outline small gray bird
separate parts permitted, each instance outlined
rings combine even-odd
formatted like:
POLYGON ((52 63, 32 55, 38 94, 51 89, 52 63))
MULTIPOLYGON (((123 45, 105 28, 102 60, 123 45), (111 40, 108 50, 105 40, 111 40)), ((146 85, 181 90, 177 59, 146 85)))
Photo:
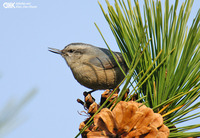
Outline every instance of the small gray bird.
MULTIPOLYGON (((53 48, 49 48, 49 52, 50 51, 54 53, 59 54, 65 59, 73 74, 76 80, 82 85, 93 90, 113 89, 118 86, 119 83, 123 80, 125 76, 122 72, 118 66, 109 50, 107 49, 96 47, 89 44, 79 43, 72 43, 68 45, 62 50, 55 49, 53 48)), ((125 73, 127 73, 128 69, 121 53, 117 52, 113 52, 118 61, 125 73)))

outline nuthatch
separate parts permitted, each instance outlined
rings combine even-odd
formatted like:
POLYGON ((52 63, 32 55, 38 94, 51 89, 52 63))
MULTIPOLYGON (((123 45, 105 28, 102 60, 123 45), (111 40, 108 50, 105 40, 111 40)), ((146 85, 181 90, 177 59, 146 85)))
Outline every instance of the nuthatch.
MULTIPOLYGON (((113 89, 118 86, 119 83, 123 80, 125 76, 120 69, 109 50, 107 49, 96 47, 89 44, 79 43, 72 43, 68 45, 62 50, 55 49, 53 48, 49 48, 49 52, 50 51, 54 53, 59 54, 65 59, 73 74, 76 80, 82 85, 93 90, 113 89)), ((121 66, 125 73, 127 73, 128 69, 121 53, 117 52, 113 52, 117 60, 121 66)))

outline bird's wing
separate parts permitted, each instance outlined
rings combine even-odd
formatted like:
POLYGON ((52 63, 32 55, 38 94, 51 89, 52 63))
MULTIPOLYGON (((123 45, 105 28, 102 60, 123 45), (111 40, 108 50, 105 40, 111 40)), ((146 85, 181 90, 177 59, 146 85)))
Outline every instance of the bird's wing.
MULTIPOLYGON (((104 69, 111 69, 117 67, 118 67, 118 66, 115 60, 110 52, 109 53, 105 53, 105 54, 101 56, 97 56, 90 59, 89 61, 91 64, 104 69)), ((117 52, 113 52, 116 58, 120 65, 121 65, 125 64, 122 56, 121 53, 117 52)), ((105 51, 108 52, 108 51, 109 50, 105 51)))

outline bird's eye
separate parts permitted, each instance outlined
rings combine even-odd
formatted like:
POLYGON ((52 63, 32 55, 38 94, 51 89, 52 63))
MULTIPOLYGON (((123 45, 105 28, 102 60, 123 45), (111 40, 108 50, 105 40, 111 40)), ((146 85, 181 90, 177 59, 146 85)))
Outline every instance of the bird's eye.
POLYGON ((72 53, 75 51, 71 49, 67 52, 72 53))

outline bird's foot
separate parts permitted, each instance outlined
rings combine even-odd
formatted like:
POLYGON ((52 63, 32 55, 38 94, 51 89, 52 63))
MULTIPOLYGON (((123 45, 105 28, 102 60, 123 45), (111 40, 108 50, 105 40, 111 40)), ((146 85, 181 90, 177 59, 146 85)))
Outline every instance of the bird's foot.
POLYGON ((92 90, 87 92, 85 91, 84 90, 83 94, 85 97, 89 94, 90 94, 95 91, 97 90, 92 90))

